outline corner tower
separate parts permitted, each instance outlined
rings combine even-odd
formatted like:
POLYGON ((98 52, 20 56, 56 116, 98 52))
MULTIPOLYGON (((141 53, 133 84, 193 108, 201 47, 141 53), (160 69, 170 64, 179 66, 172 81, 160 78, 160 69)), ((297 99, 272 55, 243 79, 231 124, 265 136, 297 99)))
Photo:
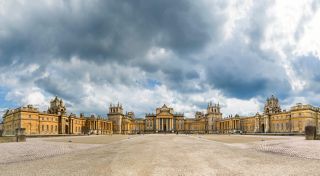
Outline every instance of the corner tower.
POLYGON ((278 98, 273 95, 269 98, 267 98, 264 108, 264 113, 263 118, 264 116, 265 127, 264 132, 266 133, 270 132, 270 119, 272 114, 280 113, 281 111, 281 109, 278 98))
POLYGON ((221 114, 220 109, 221 109, 219 103, 218 104, 214 104, 211 102, 209 102, 207 107, 207 111, 205 115, 207 119, 207 129, 209 133, 215 133, 217 130, 216 121, 222 118, 222 112, 221 114))
POLYGON ((122 105, 118 103, 119 104, 110 104, 109 109, 109 111, 107 115, 108 115, 108 119, 112 121, 113 125, 113 129, 114 133, 119 134, 121 134, 122 130, 121 128, 122 124, 122 121, 123 115, 124 117, 122 105))
POLYGON ((60 99, 56 96, 53 100, 50 101, 50 106, 48 110, 48 113, 51 114, 64 115, 66 112, 66 108, 64 103, 62 99, 60 99))
POLYGON ((64 103, 62 99, 60 99, 56 96, 55 98, 50 101, 50 106, 48 109, 48 114, 53 114, 57 116, 58 118, 58 133, 61 134, 68 134, 69 132, 69 123, 68 119, 66 115, 66 108, 64 103))
POLYGON ((267 114, 271 114, 280 113, 281 111, 281 109, 278 98, 277 98, 273 95, 269 98, 267 98, 264 108, 264 113, 267 114))

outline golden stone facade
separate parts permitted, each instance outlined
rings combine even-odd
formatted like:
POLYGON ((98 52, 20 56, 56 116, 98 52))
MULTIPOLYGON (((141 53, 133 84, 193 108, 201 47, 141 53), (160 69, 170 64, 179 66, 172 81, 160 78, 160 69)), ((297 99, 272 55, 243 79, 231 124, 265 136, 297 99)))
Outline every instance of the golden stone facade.
POLYGON ((26 135, 50 135, 73 134, 77 135, 84 134, 130 134, 153 133, 248 133, 262 133, 303 134, 306 125, 316 126, 319 132, 320 121, 319 120, 320 112, 319 108, 308 105, 297 104, 296 106, 291 107, 289 111, 281 110, 279 101, 276 97, 272 96, 266 101, 263 113, 250 116, 242 117, 238 115, 226 117, 222 117, 221 109, 219 104, 208 103, 206 112, 196 112, 194 118, 185 118, 184 113, 177 113, 171 108, 165 105, 156 109, 155 113, 150 113, 146 114, 145 118, 136 118, 133 112, 124 112, 121 104, 110 104, 108 113, 106 118, 92 116, 86 117, 82 114, 78 117, 74 114, 66 115, 66 108, 62 100, 55 97, 50 103, 50 107, 46 112, 42 112, 30 105, 12 110, 8 110, 3 117, 3 125, 4 135, 15 135, 16 128, 24 128, 26 135))
POLYGON ((50 108, 45 112, 41 112, 36 108, 31 105, 26 106, 11 110, 7 110, 3 117, 3 128, 4 130, 3 135, 15 135, 16 129, 21 128, 25 128, 25 135, 48 135, 71 134, 105 134, 112 133, 112 122, 102 118, 93 116, 89 117, 84 117, 82 114, 80 117, 76 117, 74 114, 66 115, 66 108, 62 100, 55 97, 50 103, 50 108))

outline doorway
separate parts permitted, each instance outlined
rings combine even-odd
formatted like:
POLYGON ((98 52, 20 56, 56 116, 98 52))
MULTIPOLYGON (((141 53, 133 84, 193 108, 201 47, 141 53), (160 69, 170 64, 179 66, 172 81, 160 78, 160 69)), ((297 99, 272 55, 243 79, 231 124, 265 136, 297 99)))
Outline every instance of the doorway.
POLYGON ((65 134, 69 134, 69 132, 68 125, 65 125, 65 134))
POLYGON ((166 125, 165 123, 163 127, 164 131, 168 131, 166 129, 166 125))
POLYGON ((264 133, 265 131, 265 125, 263 124, 261 125, 261 129, 262 131, 260 132, 264 133))

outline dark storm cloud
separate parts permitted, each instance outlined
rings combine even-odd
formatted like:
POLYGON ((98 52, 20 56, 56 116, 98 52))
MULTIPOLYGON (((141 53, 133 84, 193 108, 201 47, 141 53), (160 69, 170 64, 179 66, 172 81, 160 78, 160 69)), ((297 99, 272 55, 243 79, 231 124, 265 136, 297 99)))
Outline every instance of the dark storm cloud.
MULTIPOLYGON (((279 56, 276 51, 264 50, 262 46, 266 39, 266 31, 273 19, 272 15, 267 15, 269 8, 275 5, 273 1, 256 2, 251 5, 228 1, 155 0, 149 1, 138 0, 134 1, 125 0, 121 1, 112 0, 104 1, 57 1, 43 1, 35 3, 27 1, 23 3, 11 1, 5 2, 10 4, 5 12, 0 14, 0 70, 4 74, 10 75, 15 71, 17 79, 11 76, 12 80, 8 82, 13 90, 17 87, 39 88, 44 94, 57 95, 74 105, 88 100, 88 107, 99 98, 104 97, 96 105, 102 105, 104 101, 113 101, 122 97, 122 101, 133 103, 129 106, 152 107, 150 101, 162 101, 172 95, 173 103, 180 102, 192 104, 205 109, 204 101, 217 95, 226 98, 246 99, 264 97, 274 94, 283 99, 293 94, 288 75, 283 62, 279 60, 279 56), (22 70, 26 69, 33 64, 39 67, 34 71, 22 73, 22 70), (226 38, 226 31, 231 31, 230 36, 226 38), (142 103, 136 103, 140 97, 142 103), (148 98, 139 96, 153 96, 148 98)), ((317 69, 319 61, 313 58, 309 58, 305 61, 296 61, 294 70, 306 78, 311 92, 320 92, 320 87, 317 83, 320 79, 317 69)), ((305 34, 302 28, 297 28, 296 39, 305 34)), ((307 24, 311 18, 307 16, 301 19, 301 26, 307 24)), ((288 56, 293 47, 287 46, 288 49, 278 48, 288 56)), ((90 107, 90 111, 96 108, 90 107)))
POLYGON ((231 97, 236 97, 242 99, 248 99, 258 95, 267 96, 274 94, 284 99, 290 93, 291 89, 290 84, 287 79, 287 76, 282 66, 276 59, 272 58, 273 54, 266 55, 266 53, 255 47, 248 45, 238 41, 230 41, 216 50, 216 55, 210 58, 210 61, 206 68, 207 78, 213 87, 217 88, 224 92, 225 95, 231 97))
POLYGON ((320 91, 320 74, 319 70, 320 66, 320 60, 317 58, 313 56, 303 56, 301 57, 295 58, 295 60, 293 63, 294 68, 299 76, 306 82, 306 92, 310 92, 319 93, 320 91))
POLYGON ((71 101, 75 103, 79 103, 81 101, 81 97, 83 97, 83 90, 80 84, 74 85, 73 81, 67 81, 49 78, 42 78, 35 81, 35 83, 38 87, 44 90, 48 93, 54 96, 58 96, 66 100, 67 100, 71 101), (73 84, 73 85, 69 85, 72 84, 73 84))
POLYGON ((270 20, 266 13, 268 8, 272 6, 272 3, 262 2, 264 3, 256 3, 248 13, 247 17, 241 21, 238 22, 243 25, 238 25, 233 29, 234 33, 232 38, 214 48, 212 52, 214 54, 209 59, 206 69, 207 78, 212 86, 221 90, 227 97, 234 97, 242 99, 248 99, 260 95, 265 97, 274 94, 281 98, 288 96, 291 89, 288 79, 282 64, 279 61, 278 56, 271 52, 263 50, 260 48, 265 36, 265 31, 270 20))
MULTIPOLYGON (((151 74, 160 71, 165 75, 163 82, 171 89, 185 93, 199 91, 193 84, 185 84, 187 80, 200 78, 198 72, 191 68, 190 56, 201 57, 201 51, 209 42, 213 43, 221 41, 221 27, 226 16, 217 13, 208 20, 209 13, 204 5, 198 5, 191 1, 173 1, 165 0, 163 1, 115 1, 77 1, 79 2, 65 1, 59 5, 49 6, 45 4, 39 5, 30 4, 26 9, 21 5, 16 7, 21 10, 11 21, 7 20, 3 23, 5 32, 0 39, 0 56, 2 61, 17 59, 23 62, 39 62, 41 68, 52 59, 70 60, 74 56, 92 62, 100 63, 116 62, 122 64, 133 65, 151 74), (161 63, 152 63, 145 58, 146 53, 153 47, 165 48, 173 52, 175 57, 161 63)), ((240 53, 241 59, 236 51, 231 51, 232 55, 227 55, 235 46, 231 44, 226 46, 223 50, 214 57, 214 63, 211 59, 207 64, 204 60, 200 63, 208 74, 208 82, 223 91, 228 95, 240 98, 249 98, 270 88, 270 78, 263 76, 252 76, 260 73, 258 69, 249 69, 240 65, 245 61, 247 66, 256 63, 257 59, 263 59, 269 56, 263 57, 261 51, 258 57, 252 56, 248 59, 246 54, 240 53), (236 63, 237 70, 230 69, 236 63)), ((257 50, 262 37, 266 19, 264 13, 257 13, 248 20, 250 28, 240 30, 246 32, 250 37, 252 44, 243 49, 248 51, 257 50)), ((43 78, 35 82, 38 86, 53 94, 63 94, 63 90, 56 85, 48 78, 43 78)), ((92 77, 92 81, 103 83, 107 82, 114 83, 117 78, 109 77, 103 77, 99 75, 92 77)), ((63 78, 71 80, 77 75, 74 70, 68 70, 63 78)), ((254 7, 252 13, 259 11, 266 6, 262 3, 254 7)), ((220 2, 221 7, 214 8, 227 8, 220 2)), ((203 86, 204 82, 199 82, 199 87, 203 86)), ((264 65, 260 64, 261 69, 264 69, 264 65)))
POLYGON ((74 56, 91 61, 97 62, 114 61, 121 62, 138 57, 142 57, 151 46, 157 46, 165 48, 169 48, 178 54, 186 54, 191 53, 204 47, 210 40, 207 23, 203 21, 203 14, 194 6, 192 1, 185 1, 179 0, 175 1, 165 0, 160 1, 123 1, 120 3, 116 1, 80 1, 74 2, 65 1, 60 5, 49 6, 45 4, 37 5, 33 5, 28 3, 24 5, 17 5, 17 15, 12 16, 12 20, 6 20, 1 23, 3 32, 0 36, 0 56, 2 62, 9 62, 13 59, 30 62, 35 60, 40 61, 56 58, 65 59, 69 59, 74 56))
POLYGON ((193 70, 192 70, 186 73, 186 79, 195 79, 199 78, 199 75, 197 71, 193 70))

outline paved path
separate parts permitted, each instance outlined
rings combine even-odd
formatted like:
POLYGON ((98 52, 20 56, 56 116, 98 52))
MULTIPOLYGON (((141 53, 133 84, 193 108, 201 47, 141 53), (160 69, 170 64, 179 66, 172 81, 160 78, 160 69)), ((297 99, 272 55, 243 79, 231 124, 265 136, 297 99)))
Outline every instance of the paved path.
POLYGON ((29 161, 25 161, 7 164, 0 164, 0 175, 32 175, 140 175, 224 175, 320 175, 320 161, 316 160, 303 158, 286 156, 270 153, 262 152, 252 149, 245 149, 193 136, 179 135, 145 135, 137 137, 87 149, 61 155, 29 161))

